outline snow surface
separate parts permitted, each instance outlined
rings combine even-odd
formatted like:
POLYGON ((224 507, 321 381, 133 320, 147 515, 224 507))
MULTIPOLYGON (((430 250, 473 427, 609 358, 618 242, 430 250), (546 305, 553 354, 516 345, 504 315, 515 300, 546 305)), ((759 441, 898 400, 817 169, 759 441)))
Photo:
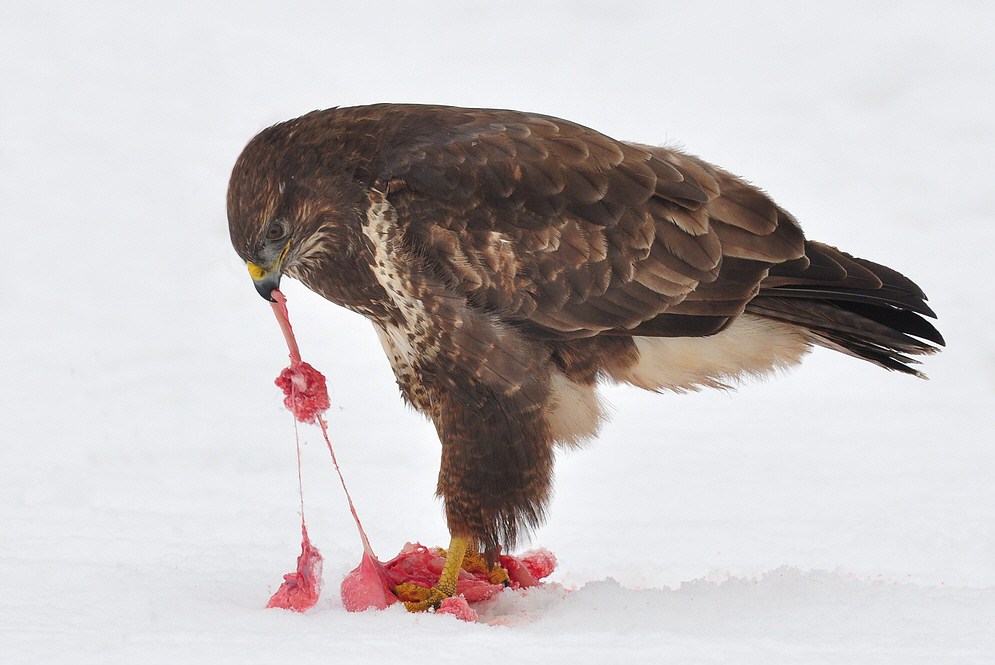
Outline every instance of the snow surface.
MULTIPOLYGON (((4 288, 0 289, 0 659, 3 663, 524 662, 990 663, 995 649, 995 316, 990 288, 995 240, 995 3, 920 3, 394 2, 182 3, 7 2, 0 18, 0 199, 4 288), (445 616, 345 612, 333 591, 362 551, 317 430, 303 429, 305 492, 311 536, 325 556, 325 596, 304 616, 263 607, 300 551, 293 427, 272 380, 287 361, 279 330, 228 243, 224 203, 228 173, 244 142, 268 124, 317 108, 382 101, 429 102, 528 109, 570 118, 624 139, 679 144, 762 185, 801 220, 810 236, 905 271, 927 289, 951 348, 926 362, 930 382, 899 376, 827 351, 785 377, 735 392, 663 397, 628 389, 607 390, 616 416, 597 444, 561 458, 549 523, 533 538, 560 558, 554 585, 525 594, 505 593, 473 626, 445 616)), ((375 549, 387 559, 408 540, 445 545, 447 535, 433 490, 439 451, 432 427, 402 406, 370 324, 290 283, 285 285, 304 357, 330 377, 337 452, 375 549)))

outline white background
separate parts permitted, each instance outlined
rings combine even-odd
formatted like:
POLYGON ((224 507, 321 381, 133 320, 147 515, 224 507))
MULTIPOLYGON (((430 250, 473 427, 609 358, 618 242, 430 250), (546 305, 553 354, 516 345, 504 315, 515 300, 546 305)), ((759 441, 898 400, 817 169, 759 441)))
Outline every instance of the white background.
MULTIPOLYGON (((3 663, 366 662, 989 662, 995 645, 995 353, 992 276, 995 235, 995 5, 980 2, 768 3, 582 2, 571 3, 335 2, 285 3, 3 2, 0 26, 0 652, 3 663), (348 615, 337 598, 338 580, 359 561, 360 547, 317 430, 303 429, 305 495, 312 538, 326 556, 326 593, 305 616, 262 608, 300 552, 293 424, 271 382, 287 360, 279 329, 229 245, 224 200, 229 171, 243 145, 262 127, 316 108, 383 101, 517 108, 566 117, 623 139, 680 145, 762 186, 799 218, 809 235, 912 275, 928 293, 950 348, 925 363, 930 382, 899 376, 824 350, 789 375, 731 393, 659 396, 630 389, 607 389, 615 417, 595 446, 561 457, 549 523, 532 539, 561 560, 551 586, 525 596, 508 592, 482 614, 488 626, 402 611, 348 615)), ((432 427, 403 407, 371 326, 292 283, 284 284, 304 357, 329 376, 334 406, 328 416, 341 462, 375 548, 386 559, 409 540, 442 545, 448 539, 434 489, 439 449, 432 427)))

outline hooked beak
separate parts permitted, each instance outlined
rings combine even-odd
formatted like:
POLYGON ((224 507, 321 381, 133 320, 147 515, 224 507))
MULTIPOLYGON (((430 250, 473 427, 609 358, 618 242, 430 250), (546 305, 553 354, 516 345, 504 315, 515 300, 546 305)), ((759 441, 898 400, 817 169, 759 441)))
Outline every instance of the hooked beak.
POLYGON ((272 266, 268 269, 252 262, 247 262, 247 268, 251 278, 258 293, 266 300, 270 302, 275 302, 275 299, 271 295, 273 291, 279 288, 282 272, 282 265, 290 247, 290 242, 288 241, 283 248, 279 256, 272 266))
POLYGON ((271 295, 274 290, 279 288, 281 278, 281 274, 279 262, 268 271, 254 263, 248 261, 247 266, 251 278, 258 293, 266 300, 272 302, 276 302, 271 295))

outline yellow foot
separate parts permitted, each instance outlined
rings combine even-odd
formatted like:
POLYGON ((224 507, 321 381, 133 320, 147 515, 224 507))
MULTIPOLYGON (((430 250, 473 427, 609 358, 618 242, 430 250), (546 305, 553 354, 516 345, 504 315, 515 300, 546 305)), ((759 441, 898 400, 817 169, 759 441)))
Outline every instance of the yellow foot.
POLYGON ((456 594, 458 581, 464 559, 470 543, 467 538, 453 536, 448 549, 445 553, 445 563, 438 583, 430 589, 410 583, 403 583, 395 587, 394 591, 398 598, 405 602, 406 609, 412 612, 421 612, 433 608, 438 608, 442 601, 456 594))
POLYGON ((427 588, 409 582, 405 582, 395 587, 394 592, 400 600, 404 601, 405 608, 410 612, 423 612, 432 608, 437 609, 440 605, 449 595, 437 587, 427 588))

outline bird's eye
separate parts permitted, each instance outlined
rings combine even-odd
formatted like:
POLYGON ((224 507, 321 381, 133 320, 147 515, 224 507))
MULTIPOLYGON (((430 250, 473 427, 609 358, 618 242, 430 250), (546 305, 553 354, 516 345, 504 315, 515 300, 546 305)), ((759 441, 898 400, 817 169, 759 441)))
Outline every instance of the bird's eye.
POLYGON ((279 221, 274 221, 268 226, 266 233, 266 239, 272 241, 282 239, 286 234, 286 228, 283 222, 279 221))

